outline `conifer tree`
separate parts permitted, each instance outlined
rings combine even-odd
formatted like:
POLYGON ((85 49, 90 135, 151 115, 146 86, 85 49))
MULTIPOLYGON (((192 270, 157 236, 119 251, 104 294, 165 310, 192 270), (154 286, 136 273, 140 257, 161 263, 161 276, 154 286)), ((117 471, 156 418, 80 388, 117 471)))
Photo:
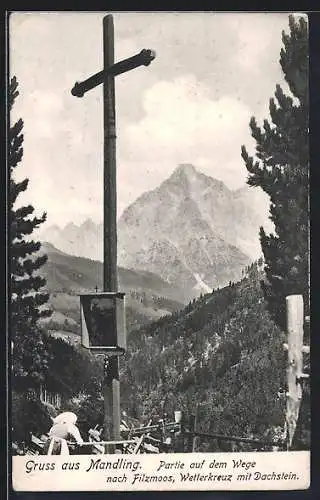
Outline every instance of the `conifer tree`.
MULTIPOLYGON (((40 381, 46 365, 46 353, 42 339, 42 334, 38 324, 39 319, 50 315, 51 311, 46 306, 50 295, 42 290, 46 282, 40 275, 39 271, 46 261, 48 256, 38 254, 42 243, 31 240, 31 236, 34 230, 47 219, 45 213, 39 218, 33 215, 35 209, 30 205, 16 207, 17 197, 27 189, 29 180, 25 179, 18 183, 14 177, 15 170, 23 158, 23 121, 20 119, 11 126, 10 122, 8 160, 10 172, 9 197, 9 245, 10 267, 10 328, 13 345, 13 385, 20 389, 33 388, 40 381)), ((10 113, 15 100, 19 95, 17 79, 13 77, 10 83, 8 101, 10 113)))
POLYGON ((247 182, 250 186, 259 186, 270 196, 270 216, 275 228, 274 234, 266 234, 263 228, 260 228, 260 240, 264 256, 266 279, 263 286, 269 309, 277 323, 283 328, 285 324, 285 296, 292 294, 303 294, 307 314, 309 306, 309 284, 308 280, 309 262, 309 247, 308 243, 309 229, 309 165, 308 120, 309 99, 308 92, 308 32, 307 21, 301 17, 297 22, 291 14, 289 18, 290 34, 282 33, 283 47, 280 54, 280 64, 292 96, 285 94, 280 85, 276 85, 275 98, 270 99, 269 109, 271 121, 265 120, 261 129, 257 124, 256 119, 252 117, 250 123, 251 133, 256 142, 256 160, 247 153, 246 148, 242 145, 242 156, 249 174, 247 182))

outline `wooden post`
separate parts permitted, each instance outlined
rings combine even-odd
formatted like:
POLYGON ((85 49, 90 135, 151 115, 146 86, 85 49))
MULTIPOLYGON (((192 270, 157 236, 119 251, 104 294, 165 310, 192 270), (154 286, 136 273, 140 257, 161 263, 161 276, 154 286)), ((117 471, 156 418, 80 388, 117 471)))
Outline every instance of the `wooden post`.
POLYGON ((197 429, 199 418, 199 405, 197 405, 195 414, 193 430, 194 434, 192 443, 192 452, 196 452, 197 450, 199 439, 199 437, 195 435, 196 431, 197 433, 197 429))
POLYGON ((186 445, 187 452, 192 452, 193 446, 193 435, 195 416, 193 415, 189 415, 187 426, 186 445))
MULTIPOLYGON (((104 81, 103 87, 104 121, 104 291, 117 291, 117 229, 116 222, 117 210, 116 187, 116 128, 115 105, 115 80, 114 76, 107 76, 104 81)), ((103 20, 103 45, 104 67, 105 70, 114 64, 114 32, 113 19, 112 15, 106 15, 103 20)))
POLYGON ((236 443, 233 441, 232 440, 230 444, 231 446, 231 451, 234 452, 236 451, 236 443))
MULTIPOLYGON (((118 286, 117 271, 117 233, 116 218, 117 214, 116 183, 116 132, 115 109, 115 85, 114 76, 109 76, 104 79, 103 88, 104 142, 104 232, 103 240, 104 246, 103 291, 117 291, 118 286)), ((118 357, 112 356, 106 360, 107 366, 105 371, 104 388, 104 440, 120 440, 120 393, 118 357)), ((114 64, 114 28, 112 15, 106 15, 103 20, 103 53, 105 70, 114 64)), ((112 452, 112 447, 105 451, 112 452)))
POLYGON ((287 345, 283 346, 288 350, 287 381, 288 390, 287 395, 286 420, 287 438, 287 450, 290 450, 292 443, 297 423, 302 396, 301 377, 303 369, 303 342, 304 312, 303 297, 300 295, 291 295, 286 297, 287 325, 287 345))

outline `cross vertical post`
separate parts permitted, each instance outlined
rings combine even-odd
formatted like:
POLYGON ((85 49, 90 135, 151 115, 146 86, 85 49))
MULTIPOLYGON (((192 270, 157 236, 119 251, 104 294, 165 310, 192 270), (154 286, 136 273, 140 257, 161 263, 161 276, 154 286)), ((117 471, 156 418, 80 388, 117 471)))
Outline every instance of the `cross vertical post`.
MULTIPOLYGON (((117 271, 117 230, 116 221, 117 211, 116 188, 116 133, 115 100, 115 77, 111 75, 105 77, 103 84, 103 109, 104 131, 104 169, 103 178, 104 214, 103 247, 104 251, 103 262, 103 291, 117 291, 118 286, 117 271)), ((104 440, 120 440, 120 398, 119 365, 118 356, 113 356, 108 359, 108 364, 104 377, 104 440)), ((103 53, 104 71, 114 64, 114 27, 112 15, 108 15, 103 18, 103 53)), ((113 452, 112 448, 105 451, 113 452)))
MULTIPOLYGON (((117 267, 117 201, 116 176, 116 124, 115 101, 115 76, 119 75, 142 66, 148 66, 156 58, 155 51, 148 49, 143 49, 137 54, 114 64, 114 33, 113 16, 109 14, 103 18, 103 59, 104 65, 103 70, 89 77, 81 82, 76 82, 71 91, 72 95, 79 98, 83 97, 85 93, 103 83, 104 151, 103 174, 103 292, 117 294, 118 290, 117 267)), ((104 403, 104 441, 120 441, 120 394, 119 371, 119 354, 113 354, 114 350, 110 357, 105 353, 103 391, 104 403)), ((118 340, 118 318, 111 332, 107 332, 107 336, 118 340)), ((88 331, 84 329, 83 346, 91 348, 97 345, 89 347, 90 343, 88 331)), ((105 445, 105 452, 111 454, 114 450, 114 445, 105 445)), ((106 353, 110 348, 107 342, 99 347, 106 353)), ((123 331, 124 336, 126 331, 124 320, 123 331)), ((115 347, 112 340, 112 349, 115 347)))

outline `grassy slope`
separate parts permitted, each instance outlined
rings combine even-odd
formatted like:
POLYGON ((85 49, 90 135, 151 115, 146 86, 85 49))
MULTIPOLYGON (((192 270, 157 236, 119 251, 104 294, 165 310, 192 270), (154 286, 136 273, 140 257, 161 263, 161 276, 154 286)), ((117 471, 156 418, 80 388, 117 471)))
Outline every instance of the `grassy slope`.
MULTIPOLYGON (((53 316, 50 323, 54 329, 63 329, 63 326, 75 332, 79 332, 79 294, 89 291, 94 291, 97 285, 100 291, 102 287, 101 279, 103 272, 102 263, 83 258, 71 256, 56 249, 51 244, 43 244, 43 250, 48 254, 48 261, 43 269, 43 274, 47 280, 47 287, 51 294, 50 302, 54 310, 53 316)), ((127 322, 129 330, 177 310, 181 309, 183 305, 179 300, 181 293, 179 289, 173 287, 157 276, 151 273, 130 270, 119 268, 119 289, 126 293, 127 313, 127 322)))

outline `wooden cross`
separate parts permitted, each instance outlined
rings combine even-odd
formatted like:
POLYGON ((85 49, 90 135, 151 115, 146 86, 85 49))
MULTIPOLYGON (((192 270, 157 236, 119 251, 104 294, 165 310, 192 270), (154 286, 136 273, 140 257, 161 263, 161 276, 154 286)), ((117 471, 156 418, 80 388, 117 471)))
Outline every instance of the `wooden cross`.
POLYGON ((148 66, 155 57, 155 51, 148 49, 143 49, 140 53, 114 64, 114 27, 112 15, 108 15, 103 18, 103 37, 104 69, 90 77, 82 82, 76 82, 71 92, 74 96, 81 97, 88 91, 103 83, 104 125, 104 270, 103 291, 117 291, 117 244, 116 221, 116 128, 114 78, 118 75, 143 65, 148 66))
MULTIPOLYGON (((148 66, 155 57, 155 52, 149 49, 143 49, 140 53, 114 64, 114 27, 112 15, 108 15, 103 18, 103 48, 104 66, 103 70, 95 74, 82 82, 76 82, 71 92, 75 97, 82 97, 88 91, 103 83, 104 142, 104 197, 103 264, 103 292, 118 292, 117 265, 117 236, 116 215, 117 211, 116 202, 116 127, 115 104, 115 76, 143 65, 148 66)), ((118 440, 120 436, 120 396, 118 356, 113 356, 109 358, 108 372, 105 377, 104 392, 105 411, 104 424, 104 432, 106 441, 113 439, 118 440)))

